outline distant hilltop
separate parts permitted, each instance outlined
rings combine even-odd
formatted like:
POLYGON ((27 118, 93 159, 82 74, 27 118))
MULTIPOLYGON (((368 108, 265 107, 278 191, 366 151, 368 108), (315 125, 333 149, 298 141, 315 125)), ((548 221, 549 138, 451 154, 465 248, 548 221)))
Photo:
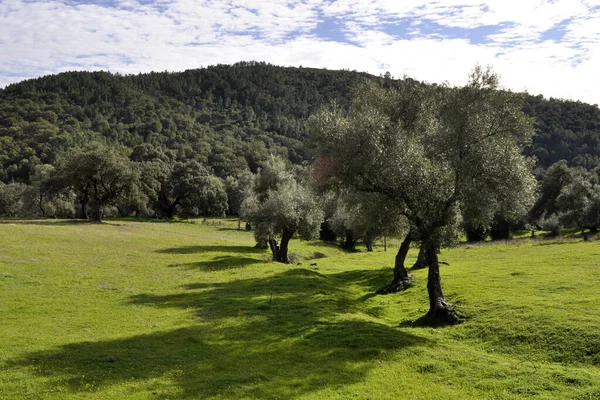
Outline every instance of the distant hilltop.
MULTIPOLYGON (((2 165, 0 180, 28 182, 31 171, 39 164, 54 164, 59 154, 67 148, 93 141, 115 143, 132 148, 143 142, 175 152, 180 159, 197 161, 211 168, 217 176, 224 177, 246 169, 255 171, 270 154, 280 155, 297 164, 310 159, 305 144, 307 118, 318 109, 333 103, 346 108, 350 103, 352 86, 364 79, 392 86, 396 80, 388 74, 381 76, 346 70, 339 71, 297 67, 281 67, 259 62, 243 62, 232 65, 219 65, 176 73, 156 72, 134 75, 123 75, 104 72, 66 72, 12 84, 0 91, 0 158, 2 165)), ((536 134, 526 153, 537 157, 538 165, 544 169, 563 158, 571 165, 592 169, 600 164, 600 111, 597 106, 579 102, 525 95, 524 112, 536 118, 536 134)))

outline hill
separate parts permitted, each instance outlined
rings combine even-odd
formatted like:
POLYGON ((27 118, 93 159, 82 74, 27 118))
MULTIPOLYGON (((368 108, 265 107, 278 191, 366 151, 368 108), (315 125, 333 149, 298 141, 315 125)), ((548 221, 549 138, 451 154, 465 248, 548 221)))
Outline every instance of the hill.
MULTIPOLYGON (((173 150, 180 160, 194 159, 213 168, 218 176, 225 177, 247 168, 255 171, 270 153, 284 156, 294 163, 300 163, 310 157, 303 145, 306 119, 316 110, 333 102, 343 107, 348 105, 352 86, 364 79, 393 84, 392 79, 351 71, 334 71, 306 68, 279 67, 263 63, 245 62, 232 65, 219 65, 176 73, 163 72, 124 76, 105 72, 69 72, 24 81, 0 90, 0 180, 7 182, 13 180, 27 182, 34 166, 41 163, 53 164, 63 149, 95 140, 116 143, 129 147, 144 143, 173 150)), ((528 153, 537 156, 542 168, 564 158, 572 164, 592 168, 599 164, 600 148, 600 112, 599 107, 577 102, 552 99, 546 100, 541 96, 527 96, 524 110, 536 118, 536 135, 528 153)))

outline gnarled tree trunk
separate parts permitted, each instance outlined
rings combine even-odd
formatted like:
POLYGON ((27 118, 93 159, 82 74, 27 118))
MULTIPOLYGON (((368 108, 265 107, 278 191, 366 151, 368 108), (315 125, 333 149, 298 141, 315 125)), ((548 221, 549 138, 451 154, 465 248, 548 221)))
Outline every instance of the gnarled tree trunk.
POLYGON ((394 277, 391 283, 382 288, 377 291, 378 294, 383 294, 396 293, 406 289, 410 286, 412 279, 409 275, 404 265, 412 240, 410 233, 405 238, 401 244, 395 258, 394 277))
POLYGON ((294 230, 284 229, 282 235, 281 242, 278 244, 274 236, 270 236, 268 240, 269 248, 271 249, 273 256, 273 261, 284 263, 290 263, 288 248, 289 242, 293 236, 294 230))
POLYGON ((343 247, 347 250, 351 250, 349 251, 355 250, 355 248, 357 240, 354 236, 354 232, 351 230, 346 230, 345 241, 343 247))
POLYGON ((435 323, 455 323, 457 320, 457 315, 454 306, 446 301, 443 292, 441 282, 438 258, 435 245, 432 240, 428 240, 425 249, 427 259, 429 266, 427 287, 429 296, 430 308, 426 317, 435 323))
POLYGON ((276 239, 272 236, 269 236, 268 240, 268 244, 270 249, 272 253, 272 257, 273 261, 279 261, 280 259, 280 249, 276 239))
POLYGON ((286 263, 290 263, 288 249, 289 242, 293 236, 294 232, 293 230, 286 230, 288 229, 282 231, 282 238, 280 244, 280 258, 279 262, 286 263))
POLYGON ((411 268, 411 270, 423 269, 427 267, 429 265, 425 248, 425 244, 422 244, 419 250, 418 254, 417 259, 411 268))

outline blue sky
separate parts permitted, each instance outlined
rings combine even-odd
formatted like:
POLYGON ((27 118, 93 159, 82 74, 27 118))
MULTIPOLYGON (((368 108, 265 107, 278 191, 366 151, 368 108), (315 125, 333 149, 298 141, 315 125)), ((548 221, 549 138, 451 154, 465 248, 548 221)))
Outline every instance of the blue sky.
POLYGON ((0 0, 0 87, 28 78, 70 70, 106 70, 123 73, 155 71, 177 71, 220 63, 254 60, 284 65, 356 70, 379 74, 389 71, 394 77, 408 76, 429 82, 447 82, 452 85, 463 84, 475 64, 490 65, 501 75, 501 83, 509 89, 600 104, 600 0, 451 0, 427 1, 405 0, 32 0, 0 0))

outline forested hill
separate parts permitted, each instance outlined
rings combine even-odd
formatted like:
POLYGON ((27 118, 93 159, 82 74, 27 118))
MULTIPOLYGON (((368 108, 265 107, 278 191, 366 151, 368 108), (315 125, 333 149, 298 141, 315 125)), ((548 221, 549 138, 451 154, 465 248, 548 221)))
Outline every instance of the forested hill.
POLYGON ((538 162, 542 167, 547 167, 560 160, 565 159, 573 166, 581 166, 587 169, 593 169, 600 164, 600 110, 597 105, 592 105, 576 101, 553 99, 544 99, 542 95, 534 96, 527 95, 524 109, 526 113, 536 118, 536 133, 529 153, 534 155, 538 158, 538 162))
MULTIPOLYGON (((223 177, 247 168, 254 170, 271 154, 281 154, 297 164, 307 158, 303 145, 306 118, 315 110, 334 101, 341 106, 348 105, 352 86, 362 79, 376 80, 385 85, 387 79, 357 72, 301 68, 287 68, 254 62, 231 65, 220 65, 177 73, 154 73, 126 76, 104 72, 68 72, 25 81, 0 90, 0 160, 2 167, 0 179, 5 182, 13 180, 26 182, 33 167, 41 163, 54 163, 58 154, 66 148, 95 140, 104 140, 130 147, 145 142, 175 151, 179 159, 195 159, 213 168, 216 174, 223 177)), ((541 165, 547 166, 563 158, 575 165, 583 165, 589 168, 599 164, 600 112, 597 107, 578 102, 569 102, 528 96, 525 110, 537 118, 537 134, 530 152, 539 158, 541 165)))

